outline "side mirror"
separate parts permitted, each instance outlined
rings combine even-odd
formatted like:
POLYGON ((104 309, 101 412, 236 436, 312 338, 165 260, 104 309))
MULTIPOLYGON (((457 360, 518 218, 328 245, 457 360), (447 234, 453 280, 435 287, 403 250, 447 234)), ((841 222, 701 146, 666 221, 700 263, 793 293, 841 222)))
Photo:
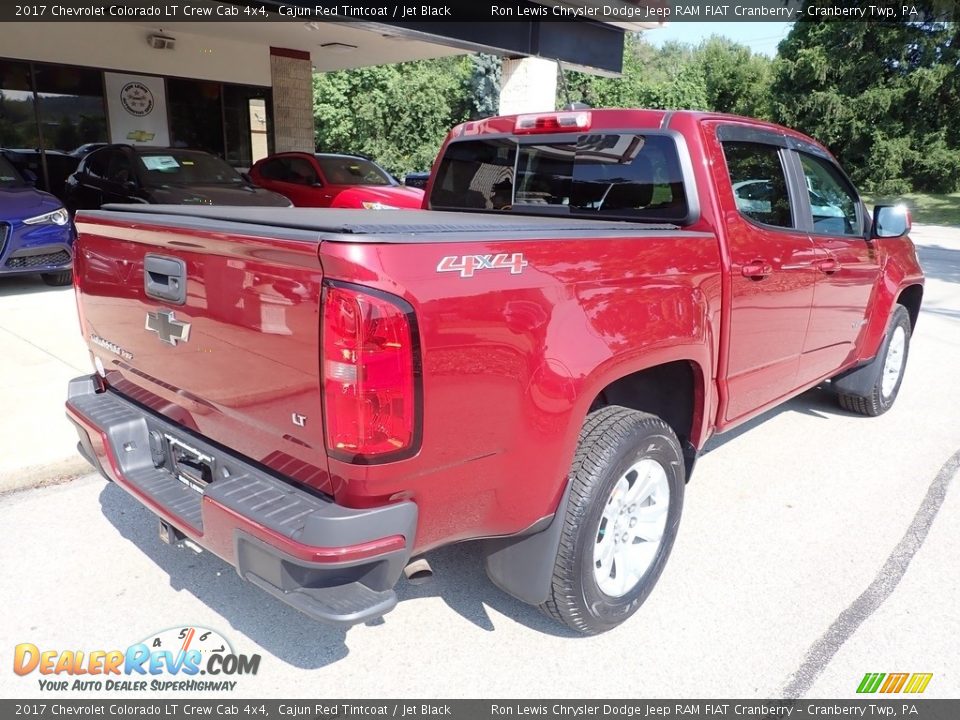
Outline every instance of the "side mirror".
POLYGON ((911 220, 909 210, 903 205, 879 205, 874 207, 871 234, 871 238, 894 238, 906 235, 911 230, 911 220))
POLYGON ((311 183, 310 182, 311 187, 318 188, 323 188, 324 184, 321 182, 317 180, 316 180, 311 183))
POLYGON ((123 188, 128 191, 135 191, 138 189, 138 185, 135 181, 131 180, 126 181, 121 184, 123 188))
POLYGON ((245 183, 250 185, 254 185, 254 183, 252 179, 248 173, 246 172, 242 172, 241 171, 240 176, 245 183))
POLYGON ((22 172, 23 179, 28 185, 35 186, 38 180, 38 176, 32 171, 28 169, 24 169, 22 172))

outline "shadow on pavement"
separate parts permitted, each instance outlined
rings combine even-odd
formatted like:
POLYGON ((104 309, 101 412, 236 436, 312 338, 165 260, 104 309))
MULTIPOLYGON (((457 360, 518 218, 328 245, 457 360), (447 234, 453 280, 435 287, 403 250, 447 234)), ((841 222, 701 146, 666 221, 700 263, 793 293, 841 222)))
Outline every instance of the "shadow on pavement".
POLYGON ((722 434, 712 437, 705 445, 700 454, 705 455, 748 432, 775 417, 785 412, 794 412, 818 418, 827 419, 833 416, 860 417, 854 413, 849 412, 840 407, 833 392, 829 389, 829 385, 825 383, 810 390, 722 434))
POLYGON ((0 272, 0 297, 6 297, 19 296, 44 292, 50 292, 67 290, 72 292, 71 286, 57 287, 47 286, 38 275, 14 276, 6 277, 0 272))
MULTIPOLYGON (((229 622, 231 626, 283 661, 304 669, 316 669, 332 664, 346 657, 349 651, 345 641, 349 630, 316 622, 265 593, 239 577, 233 567, 208 552, 197 554, 188 549, 167 546, 158 538, 157 517, 113 483, 106 483, 99 497, 103 514, 120 533, 169 576, 170 586, 177 591, 188 591, 229 622)), ((440 597, 451 610, 483 630, 491 632, 497 630, 487 612, 487 606, 536 631, 560 637, 581 637, 543 615, 535 608, 512 598, 495 587, 486 577, 479 545, 475 543, 463 543, 438 550, 427 555, 436 576, 429 583, 414 586, 401 579, 396 588, 400 603, 428 597, 440 597)), ((369 625, 376 626, 391 622, 389 614, 369 625)))

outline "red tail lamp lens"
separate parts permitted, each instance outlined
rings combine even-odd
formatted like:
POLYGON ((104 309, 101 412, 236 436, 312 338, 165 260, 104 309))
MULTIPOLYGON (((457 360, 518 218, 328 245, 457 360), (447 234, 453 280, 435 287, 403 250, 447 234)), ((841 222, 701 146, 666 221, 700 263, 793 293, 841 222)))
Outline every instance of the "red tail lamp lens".
POLYGON ((323 381, 327 448, 332 455, 352 461, 385 456, 413 449, 416 422, 415 352, 409 311, 384 296, 341 287, 327 287, 323 312, 323 381))

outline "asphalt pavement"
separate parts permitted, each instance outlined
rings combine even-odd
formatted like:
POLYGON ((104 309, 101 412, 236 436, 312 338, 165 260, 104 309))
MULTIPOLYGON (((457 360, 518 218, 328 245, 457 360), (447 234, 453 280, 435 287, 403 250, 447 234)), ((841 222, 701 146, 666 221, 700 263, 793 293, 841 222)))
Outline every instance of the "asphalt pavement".
POLYGON ((78 696, 40 691, 37 673, 21 678, 10 671, 14 645, 29 642, 45 649, 121 649, 166 628, 192 626, 214 629, 231 641, 237 652, 263 656, 257 675, 238 677, 235 691, 221 697, 426 698, 494 697, 565 698, 852 697, 865 672, 933 672, 924 697, 960 697, 960 533, 960 421, 960 231, 928 227, 914 229, 928 277, 924 305, 897 405, 883 417, 871 419, 844 413, 825 390, 813 390, 710 443, 688 489, 679 538, 661 581, 642 609, 622 627, 595 638, 578 637, 495 588, 485 577, 477 549, 466 543, 430 554, 436 579, 422 586, 400 585, 400 605, 380 622, 345 630, 318 625, 238 578, 234 570, 215 557, 159 542, 156 519, 123 491, 91 474, 67 484, 0 495, 0 608, 0 697, 78 696))

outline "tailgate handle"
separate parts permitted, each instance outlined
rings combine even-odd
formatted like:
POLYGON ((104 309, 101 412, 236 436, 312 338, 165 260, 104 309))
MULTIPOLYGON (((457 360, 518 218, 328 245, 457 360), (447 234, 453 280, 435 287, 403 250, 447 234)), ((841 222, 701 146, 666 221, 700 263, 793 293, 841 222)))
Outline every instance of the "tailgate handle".
POLYGON ((186 265, 184 261, 176 258, 147 254, 144 261, 144 288, 147 296, 172 303, 182 305, 186 300, 186 265))

